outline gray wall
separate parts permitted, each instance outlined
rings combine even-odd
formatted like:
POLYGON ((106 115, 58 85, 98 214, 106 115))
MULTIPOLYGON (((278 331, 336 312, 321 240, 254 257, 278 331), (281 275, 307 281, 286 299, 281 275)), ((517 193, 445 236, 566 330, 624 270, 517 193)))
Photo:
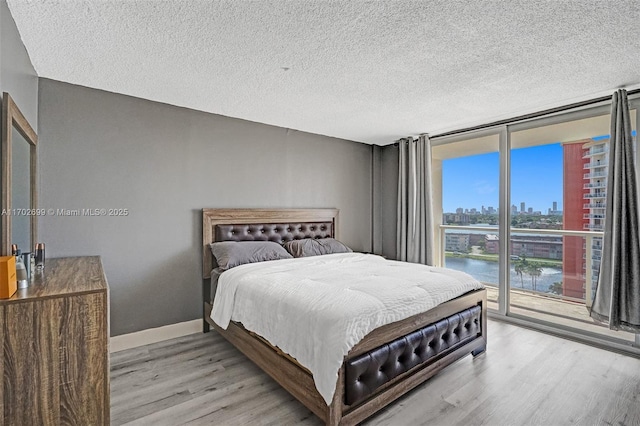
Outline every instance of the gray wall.
POLYGON ((399 154, 398 148, 392 145, 387 145, 382 148, 380 163, 381 170, 380 175, 381 184, 377 191, 380 197, 381 215, 382 254, 388 258, 392 259, 396 259, 397 209, 398 179, 398 168, 399 154))
POLYGON ((210 114, 41 78, 39 90, 41 186, 40 206, 46 209, 125 208, 130 211, 127 217, 76 217, 46 216, 40 220, 40 240, 46 243, 48 257, 101 254, 111 290, 111 334, 115 335, 200 318, 202 306, 201 285, 201 209, 207 207, 272 207, 276 208, 335 207, 340 209, 341 239, 355 250, 371 251, 371 204, 372 149, 368 145, 210 114))
POLYGON ((38 97, 38 79, 33 66, 27 53, 5 0, 0 0, 0 93, 5 92, 9 93, 14 100, 33 128, 37 131, 38 97))
MULTIPOLYGON (((38 79, 5 0, 0 0, 0 102, 4 91, 9 93, 18 107, 33 127, 37 132, 38 94, 38 79)), ((30 206, 29 195, 29 155, 28 144, 20 134, 14 131, 13 142, 13 173, 12 208, 24 208, 30 206)), ((12 242, 17 244, 25 252, 30 251, 29 230, 30 218, 26 216, 16 216, 12 219, 13 235, 12 242)))

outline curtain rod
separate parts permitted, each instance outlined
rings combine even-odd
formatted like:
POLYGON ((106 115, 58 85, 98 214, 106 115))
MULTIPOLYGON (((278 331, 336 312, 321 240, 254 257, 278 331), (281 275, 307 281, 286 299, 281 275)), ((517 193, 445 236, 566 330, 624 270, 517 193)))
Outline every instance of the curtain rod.
MULTIPOLYGON (((518 121, 527 120, 572 109, 586 106, 609 100, 611 100, 611 96, 605 96, 597 98, 570 104, 545 110, 501 120, 485 124, 446 132, 430 136, 430 139, 432 139, 470 132, 507 124, 518 121)), ((629 95, 640 93, 640 88, 626 92, 629 95)), ((398 146, 397 142, 392 145, 398 146)))

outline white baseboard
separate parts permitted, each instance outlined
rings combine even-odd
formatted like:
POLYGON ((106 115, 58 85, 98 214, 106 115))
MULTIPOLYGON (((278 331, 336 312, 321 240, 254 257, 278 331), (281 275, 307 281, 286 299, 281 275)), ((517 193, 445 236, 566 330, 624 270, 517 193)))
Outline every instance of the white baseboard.
POLYGON ((188 335, 202 331, 202 318, 196 320, 188 321, 140 331, 128 334, 116 336, 110 338, 110 351, 111 353, 133 348, 188 335))

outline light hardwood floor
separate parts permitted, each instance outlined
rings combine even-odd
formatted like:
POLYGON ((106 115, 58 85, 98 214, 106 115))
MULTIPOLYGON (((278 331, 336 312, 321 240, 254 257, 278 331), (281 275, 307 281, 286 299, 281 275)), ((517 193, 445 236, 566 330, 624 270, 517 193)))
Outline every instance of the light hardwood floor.
MULTIPOLYGON (((640 425, 640 360, 573 342, 490 319, 488 327, 488 352, 474 359, 470 356, 457 362, 364 423, 370 425, 614 425, 626 426, 640 425)), ((111 420, 113 425, 290 425, 321 425, 318 419, 214 331, 206 334, 196 334, 111 354, 111 420)))

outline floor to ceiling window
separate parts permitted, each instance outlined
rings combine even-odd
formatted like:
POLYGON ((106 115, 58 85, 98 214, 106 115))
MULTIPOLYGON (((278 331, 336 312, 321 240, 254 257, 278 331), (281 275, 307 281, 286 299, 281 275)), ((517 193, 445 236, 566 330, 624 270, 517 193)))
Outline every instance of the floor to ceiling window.
POLYGON ((556 123, 543 119, 529 123, 521 130, 513 129, 510 134, 510 164, 511 212, 510 269, 518 276, 516 285, 512 282, 510 289, 510 313, 621 340, 633 342, 636 336, 631 333, 612 331, 591 319, 588 310, 591 305, 598 275, 603 231, 608 159, 608 137, 610 118, 607 113, 599 115, 556 123))
MULTIPOLYGON (((621 347, 640 347, 640 336, 625 332, 613 331, 591 319, 588 310, 591 305, 598 274, 605 214, 610 115, 607 105, 506 125, 471 133, 433 139, 434 207, 440 228, 437 244, 440 250, 440 265, 467 272, 486 284, 488 289, 489 307, 499 314, 575 334, 621 347)), ((636 108, 632 102, 632 122, 635 136, 636 108)))
POLYGON ((499 138, 497 133, 477 138, 466 139, 444 145, 434 146, 432 154, 435 169, 440 173, 441 185, 434 185, 436 194, 436 205, 434 210, 441 215, 438 221, 444 225, 441 229, 438 243, 441 248, 441 261, 444 266, 466 272, 493 289, 489 302, 489 308, 497 309, 497 290, 499 282, 499 259, 495 244, 498 239, 499 211, 499 138))

